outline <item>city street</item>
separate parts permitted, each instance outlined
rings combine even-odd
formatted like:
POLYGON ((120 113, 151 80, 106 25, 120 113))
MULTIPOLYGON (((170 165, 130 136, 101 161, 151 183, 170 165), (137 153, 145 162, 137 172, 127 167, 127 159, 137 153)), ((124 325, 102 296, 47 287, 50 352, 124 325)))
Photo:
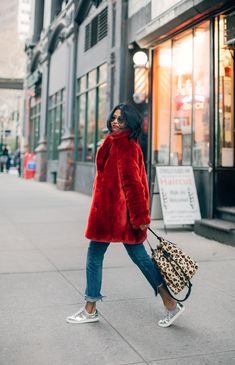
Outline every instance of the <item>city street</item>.
MULTIPOLYGON (((157 365, 214 365, 218 364, 229 365, 235 364, 235 248, 196 235, 189 229, 176 229, 167 231, 167 237, 178 244, 198 261, 200 269, 193 280, 192 295, 186 303, 186 309, 184 313, 172 327, 164 329, 157 326, 157 322, 163 314, 163 307, 160 298, 155 298, 152 290, 142 275, 130 260, 121 244, 112 244, 109 248, 104 262, 103 285, 102 294, 107 297, 98 306, 101 321, 91 324, 75 325, 67 324, 65 319, 80 308, 83 303, 83 295, 85 283, 85 263, 88 240, 84 238, 84 233, 91 197, 74 192, 58 191, 54 185, 21 179, 14 174, 7 175, 2 173, 0 177, 0 306, 1 310, 0 331, 0 365, 142 365, 146 364, 157 365)), ((153 221, 151 226, 163 236, 162 222, 153 221)), ((154 244, 154 238, 150 236, 150 241, 154 244)))

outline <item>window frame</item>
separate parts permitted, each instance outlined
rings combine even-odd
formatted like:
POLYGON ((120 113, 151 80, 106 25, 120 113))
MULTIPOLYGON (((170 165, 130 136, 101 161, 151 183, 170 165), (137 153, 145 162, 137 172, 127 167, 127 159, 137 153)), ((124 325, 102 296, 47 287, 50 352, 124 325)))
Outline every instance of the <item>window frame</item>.
POLYGON ((29 150, 31 153, 35 152, 38 142, 40 138, 40 131, 41 111, 41 99, 39 98, 34 98, 34 97, 30 99, 30 133, 29 146, 29 150))
POLYGON ((65 88, 62 88, 53 95, 49 96, 48 111, 48 119, 47 134, 47 138, 48 144, 52 143, 52 148, 47 149, 48 156, 48 160, 58 160, 58 147, 61 143, 63 132, 65 104, 65 88), (58 144, 57 141, 57 135, 56 130, 58 119, 59 116, 59 123, 58 144))
POLYGON ((106 75, 106 79, 100 80, 100 68, 104 65, 106 65, 106 72, 107 70, 107 63, 102 63, 97 67, 89 71, 89 72, 77 79, 76 88, 76 113, 75 136, 75 161, 88 163, 90 162, 94 163, 96 154, 98 147, 99 125, 99 90, 101 86, 107 85, 107 72, 106 75), (87 152, 88 129, 89 119, 88 113, 89 109, 89 93, 95 90, 95 105, 94 109, 95 113, 95 127, 93 143, 94 145, 93 157, 91 161, 88 161, 87 158, 88 153, 87 152), (79 111, 80 109, 80 100, 82 95, 85 95, 85 121, 84 128, 83 145, 82 158, 80 161, 78 150, 80 137, 79 139, 80 115, 79 111), (90 89, 89 85, 89 75, 95 71, 95 85, 94 83, 90 89), (80 82, 85 76, 86 82, 85 88, 80 92, 80 82))

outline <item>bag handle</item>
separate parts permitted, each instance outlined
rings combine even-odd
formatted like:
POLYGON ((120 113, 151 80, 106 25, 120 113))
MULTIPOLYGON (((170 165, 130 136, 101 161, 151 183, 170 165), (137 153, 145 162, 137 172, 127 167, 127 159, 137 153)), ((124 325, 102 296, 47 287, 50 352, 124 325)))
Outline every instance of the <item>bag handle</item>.
POLYGON ((161 241, 161 237, 156 234, 150 227, 147 227, 148 230, 152 232, 150 233, 152 233, 156 236, 159 241, 161 241))
MULTIPOLYGON (((189 279, 187 283, 186 284, 186 285, 188 288, 188 290, 184 298, 183 299, 179 299, 174 296, 170 291, 164 280, 164 286, 168 292, 171 297, 178 302, 183 302, 187 300, 191 293, 192 285, 191 281, 189 279)), ((156 236, 159 241, 161 241, 162 238, 155 233, 149 226, 148 229, 154 236, 156 236)), ((147 240, 147 241, 151 250, 152 254, 154 253, 154 250, 150 243, 148 239, 147 240)), ((175 262, 174 259, 173 261, 175 262)), ((182 270, 181 267, 180 269, 182 270)))

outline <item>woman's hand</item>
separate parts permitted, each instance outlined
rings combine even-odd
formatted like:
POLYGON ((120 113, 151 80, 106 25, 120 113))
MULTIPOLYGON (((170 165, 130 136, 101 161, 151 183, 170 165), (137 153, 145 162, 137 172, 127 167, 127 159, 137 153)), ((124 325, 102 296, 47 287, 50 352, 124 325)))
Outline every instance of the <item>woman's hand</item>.
POLYGON ((141 224, 143 225, 139 225, 141 226, 139 227, 142 231, 146 229, 147 229, 148 225, 149 224, 141 224))
POLYGON ((141 229, 142 231, 146 229, 148 229, 146 228, 150 225, 146 224, 143 224, 138 227, 136 226, 133 226, 134 229, 141 229))

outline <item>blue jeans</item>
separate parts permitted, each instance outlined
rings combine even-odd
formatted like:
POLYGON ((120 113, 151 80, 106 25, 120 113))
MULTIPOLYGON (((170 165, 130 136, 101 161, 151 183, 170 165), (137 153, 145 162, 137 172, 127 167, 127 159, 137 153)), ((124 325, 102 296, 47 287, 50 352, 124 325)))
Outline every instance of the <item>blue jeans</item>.
MULTIPOLYGON (((102 275, 103 261, 104 255, 110 243, 102 242, 90 241, 87 254, 86 273, 87 283, 85 293, 85 300, 91 302, 95 302, 99 300, 102 300, 103 296, 101 295, 102 275)), ((158 269, 145 249, 143 243, 137 244, 127 244, 123 243, 124 247, 126 248, 127 252, 132 260, 139 268, 154 290, 156 296, 158 293, 158 288, 163 284, 163 280, 161 275, 158 269)))

